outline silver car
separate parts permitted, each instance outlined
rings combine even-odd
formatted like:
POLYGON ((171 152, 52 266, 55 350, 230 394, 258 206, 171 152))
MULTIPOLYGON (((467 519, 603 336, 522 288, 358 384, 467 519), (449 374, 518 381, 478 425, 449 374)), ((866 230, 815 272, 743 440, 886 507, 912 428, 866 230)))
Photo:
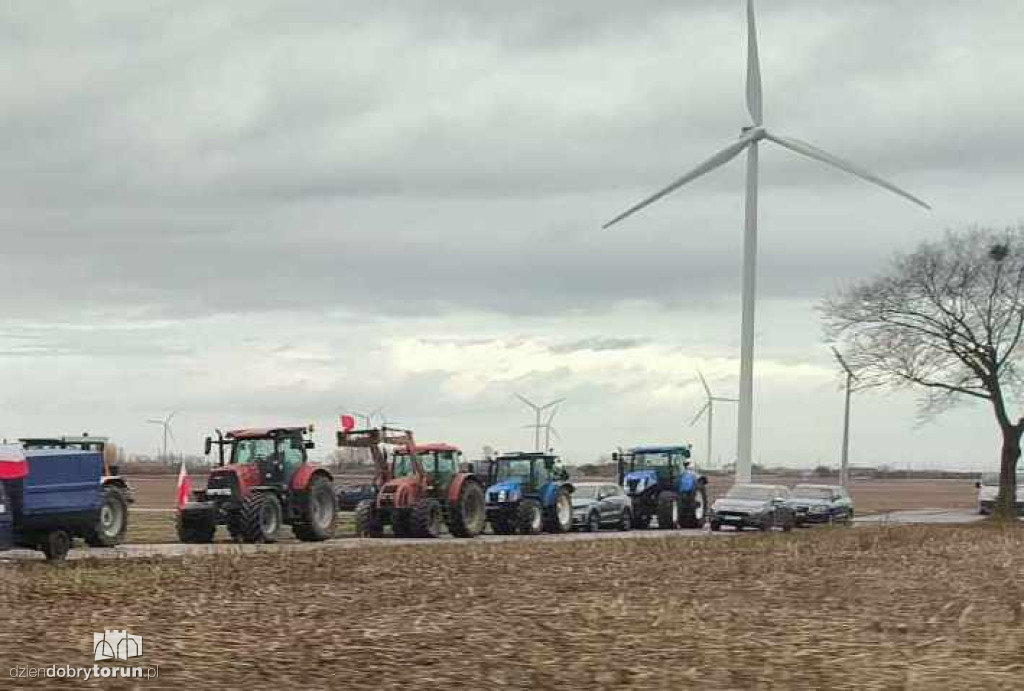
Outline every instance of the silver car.
POLYGON ((619 485, 612 483, 581 482, 574 484, 574 490, 571 496, 573 511, 573 525, 577 528, 595 532, 604 527, 612 527, 622 530, 631 530, 633 523, 633 519, 631 499, 619 485))

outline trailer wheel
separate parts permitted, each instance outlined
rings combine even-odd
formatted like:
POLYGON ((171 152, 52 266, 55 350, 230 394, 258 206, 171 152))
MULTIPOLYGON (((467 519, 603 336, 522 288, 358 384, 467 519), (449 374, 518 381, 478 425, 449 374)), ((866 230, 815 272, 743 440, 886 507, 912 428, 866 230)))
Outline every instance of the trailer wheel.
POLYGON ((44 541, 41 547, 47 561, 64 561, 66 558, 71 546, 71 539, 68 533, 63 530, 53 530, 46 534, 44 541))
POLYGON ((303 519, 292 526, 295 536, 301 541, 322 541, 334 537, 336 521, 337 504, 333 487, 324 475, 315 475, 307 487, 303 510, 303 519))
POLYGON ((427 538, 436 538, 440 536, 443 521, 440 503, 436 499, 425 498, 417 501, 412 508, 411 517, 411 532, 414 537, 427 538))
POLYGON ((355 530, 358 537, 381 537, 383 533, 383 526, 377 513, 374 500, 366 499, 359 502, 356 507, 354 512, 355 530))
POLYGON ((256 492, 247 497, 242 503, 241 512, 242 535, 244 542, 257 543, 270 543, 275 541, 280 530, 282 522, 282 510, 281 503, 275 495, 267 492, 256 492))
POLYGON ((201 513, 194 515, 178 512, 176 520, 176 528, 179 541, 183 543, 204 544, 212 542, 216 531, 216 525, 211 514, 201 513))
POLYGON ((449 530, 455 537, 468 538, 474 537, 482 532, 486 523, 485 495, 482 487, 476 481, 468 480, 462 486, 458 500, 449 510, 449 530))
POLYGON ((103 502, 98 520, 88 531, 85 536, 87 544, 94 547, 113 547, 122 542, 128 526, 128 503, 123 488, 111 485, 106 485, 103 492, 103 502))

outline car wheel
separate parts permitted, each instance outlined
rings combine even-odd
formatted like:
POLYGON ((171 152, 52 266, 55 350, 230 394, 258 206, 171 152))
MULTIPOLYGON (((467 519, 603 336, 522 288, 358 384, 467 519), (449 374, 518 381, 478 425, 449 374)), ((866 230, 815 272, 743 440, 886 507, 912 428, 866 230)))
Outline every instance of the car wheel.
POLYGON ((759 528, 762 532, 770 531, 773 526, 774 522, 773 517, 767 516, 762 519, 759 528))
POLYGON ((633 528, 632 514, 629 509, 625 509, 622 514, 622 516, 619 525, 619 529, 623 531, 629 531, 633 528))
POLYGON ((595 533, 600 530, 600 517, 597 511, 589 513, 588 517, 586 529, 588 532, 595 533))
POLYGON ((721 527, 721 526, 720 522, 713 520, 711 521, 710 522, 710 528, 711 530, 716 532, 720 531, 721 527))

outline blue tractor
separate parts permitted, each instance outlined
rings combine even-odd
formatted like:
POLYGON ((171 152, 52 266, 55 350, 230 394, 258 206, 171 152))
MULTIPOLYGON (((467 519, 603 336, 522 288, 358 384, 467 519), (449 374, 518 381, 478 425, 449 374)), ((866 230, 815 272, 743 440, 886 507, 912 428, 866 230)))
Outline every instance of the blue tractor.
POLYGON ((500 455, 488 463, 488 488, 486 492, 486 514, 488 523, 496 534, 537 534, 541 532, 558 533, 570 532, 572 525, 572 506, 571 495, 574 488, 559 458, 551 454, 518 452, 500 455))
POLYGON ((649 527, 652 518, 656 518, 659 529, 698 528, 704 526, 707 504, 706 479, 690 469, 691 446, 649 446, 633 448, 613 455, 617 463, 619 481, 632 500, 634 526, 641 529, 649 527))

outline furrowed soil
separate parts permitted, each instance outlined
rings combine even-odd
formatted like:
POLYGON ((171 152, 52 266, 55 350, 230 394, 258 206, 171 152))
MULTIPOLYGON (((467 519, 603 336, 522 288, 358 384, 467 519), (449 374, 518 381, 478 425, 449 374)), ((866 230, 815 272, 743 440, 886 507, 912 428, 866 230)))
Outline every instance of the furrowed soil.
MULTIPOLYGON (((134 683, 137 688, 218 688, 675 689, 748 688, 915 689, 1020 688, 1024 673, 1024 529, 986 525, 842 528, 719 539, 666 539, 414 546, 140 561, 80 561, 58 566, 27 562, 0 565, 0 647, 6 666, 92 665, 92 633, 114 628, 145 637, 142 664, 159 667, 159 679, 134 683)), ((13 680, 4 687, 53 688, 54 680, 13 680)), ((99 680, 84 685, 127 689, 134 680, 99 680)))

